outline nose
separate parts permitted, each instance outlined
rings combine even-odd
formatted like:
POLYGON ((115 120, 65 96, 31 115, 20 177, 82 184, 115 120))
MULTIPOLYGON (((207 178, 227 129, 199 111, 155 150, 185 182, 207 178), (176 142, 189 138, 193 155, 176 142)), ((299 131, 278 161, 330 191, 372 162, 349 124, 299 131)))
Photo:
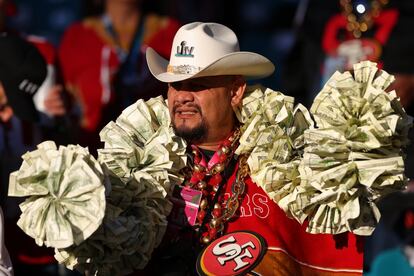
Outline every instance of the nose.
POLYGON ((173 96, 174 102, 182 104, 186 104, 185 103, 194 101, 194 96, 192 91, 186 85, 182 85, 176 86, 178 85, 172 86, 170 84, 169 91, 169 96, 173 96))

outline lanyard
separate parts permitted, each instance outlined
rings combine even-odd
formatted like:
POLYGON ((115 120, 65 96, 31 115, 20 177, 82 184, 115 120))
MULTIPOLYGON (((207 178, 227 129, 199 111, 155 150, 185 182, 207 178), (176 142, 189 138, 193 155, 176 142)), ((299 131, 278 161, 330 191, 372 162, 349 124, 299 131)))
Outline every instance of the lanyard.
POLYGON ((121 106, 126 107, 133 103, 136 99, 133 93, 131 94, 128 87, 133 87, 134 91, 141 81, 142 75, 140 63, 142 60, 141 46, 143 42, 144 32, 145 17, 142 17, 139 23, 129 50, 127 51, 121 48, 118 34, 114 30, 112 22, 108 15, 104 14, 102 17, 102 22, 108 34, 112 37, 115 42, 115 51, 120 62, 120 66, 118 71, 116 84, 119 88, 117 93, 120 100, 121 106))
POLYGON ((139 54, 139 50, 143 40, 144 24, 145 18, 143 17, 140 21, 135 34, 133 42, 128 52, 121 48, 118 34, 115 31, 113 26, 112 21, 108 15, 104 14, 101 18, 103 24, 106 31, 112 38, 115 42, 116 46, 116 52, 121 63, 128 62, 127 60, 136 61, 139 54))

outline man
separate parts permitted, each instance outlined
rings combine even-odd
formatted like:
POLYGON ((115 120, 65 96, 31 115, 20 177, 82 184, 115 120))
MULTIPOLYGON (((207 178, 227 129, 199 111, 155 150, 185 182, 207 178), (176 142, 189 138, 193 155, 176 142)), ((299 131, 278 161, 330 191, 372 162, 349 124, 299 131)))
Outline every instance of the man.
POLYGON ((182 188, 187 194, 180 192, 178 197, 171 198, 173 202, 178 202, 190 194, 201 194, 201 199, 195 221, 188 224, 180 222, 188 220, 175 219, 173 210, 166 236, 165 243, 153 257, 154 271, 157 275, 165 273, 175 273, 179 275, 192 274, 197 266, 197 273, 213 275, 230 275, 250 272, 255 275, 358 275, 362 273, 362 254, 359 239, 349 233, 341 235, 311 234, 305 232, 306 227, 289 218, 285 214, 250 177, 242 172, 246 164, 242 157, 233 155, 240 136, 239 123, 233 110, 241 104, 246 90, 246 78, 260 78, 268 76, 274 71, 274 66, 269 60, 259 54, 240 51, 237 38, 233 31, 221 24, 195 22, 183 26, 177 33, 173 42, 171 57, 168 62, 149 47, 146 52, 148 65, 151 72, 157 79, 168 84, 168 105, 174 130, 176 134, 186 139, 192 149, 192 164, 182 188))
POLYGON ((162 94, 166 89, 165 85, 161 85, 152 78, 144 61, 144 52, 146 46, 154 47, 165 56, 169 56, 172 39, 180 24, 175 20, 168 17, 144 13, 141 0, 130 0, 124 1, 112 0, 94 1, 101 4, 102 14, 98 16, 91 16, 70 26, 63 35, 59 48, 59 58, 66 89, 73 95, 75 102, 80 110, 80 133, 79 138, 80 144, 87 146, 93 152, 100 147, 99 130, 110 120, 116 117, 119 111, 141 98, 147 99, 162 94))
POLYGON ((413 197, 412 186, 408 186, 407 191, 393 194, 381 201, 381 208, 383 216, 383 224, 392 239, 395 235, 397 238, 396 245, 384 249, 376 255, 367 274, 368 275, 373 276, 388 275, 392 274, 397 275, 412 275, 414 272, 414 268, 413 264, 414 260, 414 218, 413 197))
MULTIPOLYGON (((39 88, 45 79, 46 75, 46 63, 36 48, 31 44, 16 36, 3 33, 0 37, 0 118, 1 125, 0 131, 1 135, 0 146, 0 151, 2 158, 10 153, 20 159, 19 155, 29 149, 27 138, 23 142, 23 137, 27 136, 23 128, 23 124, 30 123, 37 123, 40 119, 40 114, 37 110, 34 103, 33 98, 39 88)), ((2 166, 3 171, 6 167, 11 166, 10 162, 5 162, 2 166)), ((6 195, 7 187, 2 193, 2 197, 6 195)), ((31 136, 35 135, 30 128, 31 136)))
MULTIPOLYGON (((13 269, 8 252, 5 246, 5 237, 4 233, 7 232, 9 240, 12 238, 11 232, 5 231, 4 219, 2 209, 6 205, 6 222, 8 214, 10 223, 10 217, 16 209, 13 201, 6 201, 7 182, 6 177, 11 170, 13 166, 17 166, 17 158, 25 149, 23 143, 22 127, 18 118, 27 121, 36 121, 39 117, 33 102, 32 98, 46 77, 46 66, 45 62, 34 46, 17 37, 3 34, 0 37, 0 47, 1 51, 0 58, 0 157, 1 170, 0 173, 1 178, 0 223, 0 275, 13 275, 13 269), (20 80, 26 80, 25 84, 19 88, 20 80)), ((13 245, 10 249, 14 250, 13 245)))
POLYGON ((6 247, 5 248, 4 237, 4 223, 3 212, 0 206, 0 275, 3 276, 7 276, 14 275, 13 270, 13 269, 9 254, 6 247))
MULTIPOLYGON (((41 113, 36 106, 35 97, 47 79, 47 64, 37 47, 19 36, 1 33, 0 38, 0 177, 1 181, 0 192, 0 205, 4 211, 5 231, 1 230, 1 234, 5 233, 8 238, 4 239, 9 250, 16 274, 38 273, 44 274, 47 269, 57 269, 58 267, 53 257, 53 253, 50 249, 40 248, 16 226, 16 220, 19 214, 18 204, 22 201, 19 199, 7 197, 8 183, 8 177, 9 173, 19 167, 21 163, 21 155, 31 149, 45 137, 41 127, 46 117, 51 121, 67 112, 59 90, 52 88, 46 92, 42 103, 45 111, 48 115, 41 113)), ((4 253, 1 258, 8 257, 4 253)), ((2 265, 9 264, 6 260, 2 265)))

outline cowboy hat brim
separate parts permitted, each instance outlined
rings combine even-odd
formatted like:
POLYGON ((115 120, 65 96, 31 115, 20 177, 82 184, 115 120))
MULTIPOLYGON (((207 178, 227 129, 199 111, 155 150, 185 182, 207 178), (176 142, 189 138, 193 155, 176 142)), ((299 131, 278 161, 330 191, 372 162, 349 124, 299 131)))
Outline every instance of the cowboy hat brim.
POLYGON ((162 82, 170 83, 193 78, 224 75, 242 75, 249 79, 254 79, 267 77, 273 73, 275 68, 272 62, 262 55, 250 52, 236 52, 225 55, 209 64, 209 65, 202 69, 198 72, 193 74, 179 74, 167 72, 169 61, 162 57, 153 49, 149 47, 146 51, 146 58, 149 69, 153 76, 162 82))

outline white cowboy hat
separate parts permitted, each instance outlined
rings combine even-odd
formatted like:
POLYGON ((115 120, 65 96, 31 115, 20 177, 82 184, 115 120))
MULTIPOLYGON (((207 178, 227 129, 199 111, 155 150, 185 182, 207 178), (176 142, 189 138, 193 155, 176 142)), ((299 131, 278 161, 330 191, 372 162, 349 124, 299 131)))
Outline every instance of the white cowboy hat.
POLYGON ((216 23, 210 23, 194 22, 182 26, 177 32, 173 41, 170 61, 163 58, 150 47, 146 51, 146 57, 149 68, 154 77, 163 82, 169 83, 199 77, 226 75, 242 75, 250 79, 266 77, 273 73, 275 67, 272 62, 263 56, 252 52, 244 52, 239 50, 239 45, 238 40, 234 32, 226 26, 216 23))

